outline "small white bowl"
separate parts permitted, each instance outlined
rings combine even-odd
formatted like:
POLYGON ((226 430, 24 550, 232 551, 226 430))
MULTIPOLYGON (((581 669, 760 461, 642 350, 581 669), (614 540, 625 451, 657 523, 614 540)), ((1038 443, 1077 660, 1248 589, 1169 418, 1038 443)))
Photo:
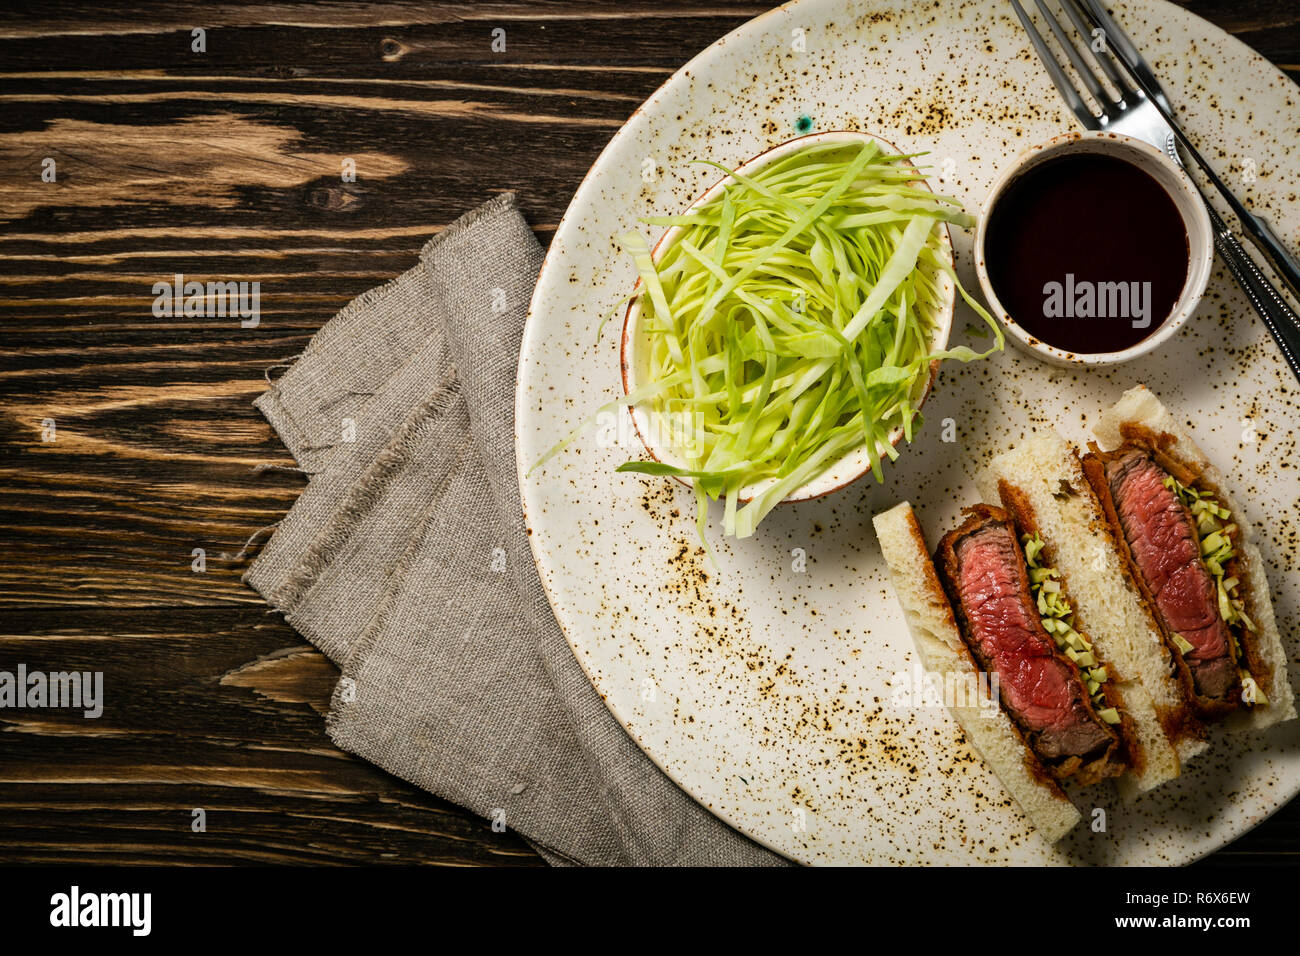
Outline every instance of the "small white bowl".
POLYGON ((1177 333, 1199 304, 1214 262, 1213 230, 1201 197, 1186 173, 1157 148, 1141 140, 1119 133, 1090 131, 1064 134, 1023 153, 995 182, 981 210, 975 238, 975 266, 988 306, 1004 327, 1009 341, 1023 352, 1053 364, 1066 367, 1111 365, 1126 362, 1151 353, 1177 333), (1189 260, 1187 278, 1171 314, 1148 337, 1120 352, 1078 353, 1058 348, 1030 334, 1009 315, 997 296, 988 275, 985 242, 990 213, 1009 185, 1026 172, 1048 160, 1083 153, 1101 154, 1125 160, 1148 174, 1169 194, 1186 228, 1189 260))
MULTIPOLYGON (((864 441, 783 499, 782 503, 813 499, 843 488, 870 471, 870 461, 864 441)), ((638 293, 632 300, 625 315, 621 343, 621 371, 624 394, 630 394, 647 380, 648 374, 648 338, 641 331, 641 297, 638 293)), ((796 138, 782 143, 743 163, 736 171, 747 175, 803 148, 825 142, 877 142, 887 154, 899 154, 899 149, 879 137, 856 131, 829 131, 796 138)), ((654 460, 684 468, 689 467, 662 438, 673 431, 646 402, 629 408, 634 426, 643 445, 654 460)), ((948 274, 935 269, 934 281, 942 294, 942 306, 932 318, 936 328, 931 350, 940 350, 946 346, 951 330, 955 299, 955 286, 948 274)), ((735 180, 726 175, 687 207, 687 212, 714 199, 735 180)), ((656 263, 682 233, 682 227, 670 227, 653 247, 652 256, 656 263)), ((740 489, 738 499, 745 502, 760 494, 777 479, 769 479, 740 489)), ((940 362, 933 361, 918 402, 922 405, 933 386, 940 362)), ((950 267, 953 260, 951 237, 945 223, 941 234, 950 267)), ((903 438, 903 430, 900 426, 889 434, 889 443, 894 446, 903 438)), ((918 177, 911 185, 929 188, 925 180, 918 177)), ((693 484, 690 478, 678 478, 685 486, 693 484)))

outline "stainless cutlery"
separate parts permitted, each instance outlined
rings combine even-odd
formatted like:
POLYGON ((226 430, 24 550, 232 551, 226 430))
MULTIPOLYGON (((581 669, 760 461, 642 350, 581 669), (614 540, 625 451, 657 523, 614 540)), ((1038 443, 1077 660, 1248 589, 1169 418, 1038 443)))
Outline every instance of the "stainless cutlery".
MULTIPOLYGON (((1231 192, 1179 128, 1168 99, 1150 67, 1121 28, 1097 0, 1059 0, 1059 4, 1075 34, 1073 38, 1044 0, 1034 0, 1039 12, 1087 92, 1102 111, 1098 114, 1090 107, 1019 0, 1009 0, 1035 50, 1064 100, 1086 129, 1111 131, 1139 138, 1165 152, 1178 166, 1183 166, 1180 145, 1207 176, 1241 222, 1246 233, 1296 293, 1300 295, 1300 266, 1266 222, 1249 211, 1231 192), (1106 90, 1103 77, 1115 93, 1106 90)), ((1216 249, 1272 335, 1296 377, 1300 380, 1300 317, 1257 265, 1197 184, 1214 229, 1216 249)))

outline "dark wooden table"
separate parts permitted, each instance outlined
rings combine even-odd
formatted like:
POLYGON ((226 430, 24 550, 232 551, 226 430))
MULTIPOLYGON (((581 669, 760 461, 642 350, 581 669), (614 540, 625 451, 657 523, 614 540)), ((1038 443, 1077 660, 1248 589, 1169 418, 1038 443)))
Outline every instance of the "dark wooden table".
MULTIPOLYGON (((251 531, 280 519, 304 485, 300 475, 251 471, 258 462, 293 463, 251 402, 264 388, 263 369, 300 350, 322 323, 353 297, 406 269, 431 231, 504 188, 515 188, 544 245, 593 159, 636 106, 692 55, 766 7, 738 2, 554 2, 455 4, 426 0, 369 5, 128 3, 123 13, 100 4, 46 3, 33 13, 0 12, 0 296, 3 312, 0 378, 0 669, 102 669, 110 705, 97 721, 55 710, 0 710, 0 862, 541 864, 523 841, 335 749, 321 719, 338 672, 238 580, 244 564, 232 560, 251 531), (261 281, 263 314, 257 330, 220 318, 153 317, 153 283, 174 273, 261 281), (357 160, 357 182, 341 182, 341 157, 357 160), (506 30, 507 52, 492 52, 492 30, 506 30), (192 832, 193 809, 206 810, 206 832, 192 832), (55 159, 56 182, 41 181, 44 158, 55 159), (192 51, 194 27, 205 29, 206 52, 192 51), (204 549, 206 570, 194 571, 194 549, 204 549)), ((1300 9, 1293 0, 1197 0, 1186 5, 1239 36, 1295 77, 1300 76, 1300 9)), ((1216 862, 1295 860, 1300 848, 1300 802, 1212 858, 1216 862)))

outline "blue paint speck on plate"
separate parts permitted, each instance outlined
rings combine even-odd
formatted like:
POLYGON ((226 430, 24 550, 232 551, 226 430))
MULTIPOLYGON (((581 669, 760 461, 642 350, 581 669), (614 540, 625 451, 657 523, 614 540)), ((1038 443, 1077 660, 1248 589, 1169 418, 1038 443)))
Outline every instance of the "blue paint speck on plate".
POLYGON ((813 119, 807 115, 801 115, 797 120, 795 124, 797 131, 802 134, 810 132, 813 127, 813 119))

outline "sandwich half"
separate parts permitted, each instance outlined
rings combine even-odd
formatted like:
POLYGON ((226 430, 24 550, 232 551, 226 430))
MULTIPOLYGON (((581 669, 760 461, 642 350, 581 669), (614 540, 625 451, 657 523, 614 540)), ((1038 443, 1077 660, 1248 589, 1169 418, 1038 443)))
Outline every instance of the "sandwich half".
POLYGON ((1085 635, 1098 658, 1107 662, 1110 696, 1125 719, 1121 725, 1126 737, 1129 768, 1117 784, 1127 797, 1151 789, 1179 775, 1182 762, 1206 748, 1203 729, 1189 709, 1182 688, 1173 675, 1173 662, 1161 633, 1142 604, 1142 596, 1128 578, 1113 534, 1073 448, 1056 432, 1026 441, 993 459, 976 479, 985 501, 1002 506, 1012 518, 1020 544, 1034 555, 1032 573, 1044 576, 1059 588, 1040 608, 1058 618, 1052 629, 1057 639, 1078 644, 1073 634, 1085 635))
POLYGON ((1153 394, 1140 384, 1103 414, 1095 430, 1102 446, 1092 443, 1081 464, 1118 542, 1128 576, 1138 589, 1171 654, 1177 676, 1195 713, 1204 721, 1226 720, 1234 729, 1261 729, 1296 716, 1286 657, 1276 625, 1262 558, 1243 513, 1225 490, 1222 476, 1153 394))
POLYGON ((1030 605, 1028 577, 1005 512, 980 506, 969 510, 965 523, 941 542, 937 569, 910 505, 905 502, 874 517, 874 524, 895 590, 924 669, 933 675, 975 677, 981 672, 999 674, 1000 705, 996 707, 948 706, 968 739, 1039 832, 1049 843, 1059 840, 1082 819, 1060 785, 1060 779, 1096 780, 1119 773, 1124 767, 1123 737, 1106 718, 1119 718, 1115 713, 1099 714, 1078 665, 1059 653, 1030 605), (1009 633, 997 625, 999 607, 1012 619, 1009 633), (1018 639, 1024 645, 1018 654, 1012 646, 1018 639))

